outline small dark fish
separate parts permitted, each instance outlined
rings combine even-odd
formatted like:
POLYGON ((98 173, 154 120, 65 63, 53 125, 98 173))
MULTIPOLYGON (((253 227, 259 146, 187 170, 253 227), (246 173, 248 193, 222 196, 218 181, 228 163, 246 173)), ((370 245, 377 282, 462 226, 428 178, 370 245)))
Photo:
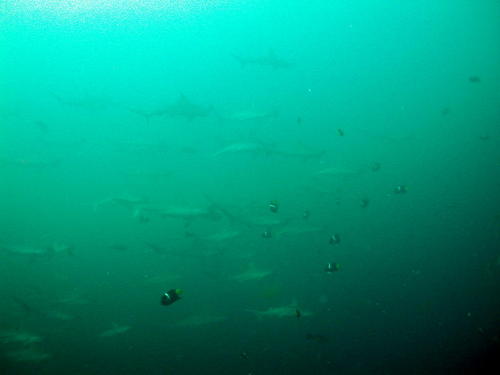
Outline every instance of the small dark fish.
POLYGON ((331 262, 330 263, 329 262, 325 268, 325 272, 327 273, 331 273, 336 272, 340 270, 340 265, 339 263, 331 262))
POLYGON ((403 194, 407 193, 407 187, 404 185, 397 185, 393 190, 394 194, 403 194))
POLYGON ((277 201, 274 200, 269 203, 269 208, 271 212, 276 213, 277 213, 279 209, 279 205, 277 201))
POLYGON ((243 359, 247 360, 248 359, 248 355, 247 353, 243 351, 243 352, 240 353, 240 357, 243 359))
POLYGON ((38 311, 34 309, 31 305, 28 304, 23 300, 15 296, 11 296, 11 299, 27 314, 39 313, 38 312, 38 311))
POLYGON ((481 135, 479 137, 480 140, 485 141, 490 140, 490 136, 485 134, 481 135))
POLYGON ((188 146, 184 146, 179 149, 180 152, 187 154, 194 154, 198 153, 198 150, 196 148, 188 146))
POLYGON ((128 246, 127 245, 119 244, 113 244, 115 245, 110 245, 109 248, 115 251, 119 251, 122 252, 128 250, 128 246))
POLYGON ((371 165, 371 170, 374 172, 376 172, 380 170, 381 166, 382 165, 378 162, 373 162, 371 165))
POLYGON ((166 253, 167 249, 166 247, 151 243, 145 243, 146 246, 154 252, 159 254, 163 254, 166 253))
POLYGON ((144 215, 139 215, 138 217, 138 221, 141 223, 148 223, 150 222, 150 218, 144 215))
POLYGON ((272 232, 269 230, 264 230, 266 231, 262 232, 261 236, 266 239, 272 238, 272 232))
POLYGON ((331 245, 336 245, 340 244, 341 240, 340 235, 338 234, 334 234, 330 236, 329 243, 331 245))
POLYGON ((470 76, 469 78, 469 82, 473 83, 477 83, 481 82, 481 80, 479 76, 470 76))
POLYGON ((310 333, 306 334, 306 339, 310 341, 314 341, 318 343, 326 343, 329 341, 328 337, 325 336, 320 334, 313 334, 310 333))
POLYGON ((337 132, 339 136, 344 136, 345 134, 343 129, 339 128, 338 130, 337 128, 337 132))
POLYGON ((370 202, 371 201, 367 198, 362 198, 364 199, 361 199, 360 203, 360 207, 365 208, 369 206, 370 202))
POLYGON ((39 121, 35 121, 34 123, 42 133, 47 134, 48 132, 48 126, 45 122, 38 120, 39 121))
POLYGON ((450 114, 450 109, 451 108, 445 107, 441 109, 441 115, 445 116, 450 114))
POLYGON ((301 313, 299 309, 296 309, 295 311, 295 315, 298 320, 301 316, 301 313))
POLYGON ((302 119, 299 115, 296 120, 297 124, 300 124, 298 125, 302 124, 302 119))

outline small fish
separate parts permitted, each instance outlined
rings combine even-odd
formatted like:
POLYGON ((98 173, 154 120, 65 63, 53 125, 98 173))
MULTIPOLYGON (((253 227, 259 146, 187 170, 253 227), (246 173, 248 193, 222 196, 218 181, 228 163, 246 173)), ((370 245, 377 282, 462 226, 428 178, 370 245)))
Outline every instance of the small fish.
POLYGON ((26 347, 31 345, 35 343, 38 343, 42 341, 42 337, 32 333, 26 331, 14 330, 2 330, 0 333, 0 344, 11 345, 11 344, 26 347))
POLYGON ((248 65, 263 66, 271 67, 273 70, 280 69, 285 69, 289 68, 293 66, 293 64, 277 56, 271 48, 267 55, 255 57, 244 57, 233 54, 233 57, 240 63, 242 68, 248 65))
POLYGON ((340 235, 338 234, 334 234, 330 236, 329 243, 331 245, 336 245, 340 244, 341 240, 340 235))
POLYGON ((371 165, 371 170, 374 172, 376 172, 380 170, 381 168, 381 164, 378 162, 373 162, 371 165))
POLYGON ((327 273, 331 273, 336 272, 340 270, 340 265, 337 263, 333 262, 329 262, 325 268, 325 272, 327 273))
POLYGON ((38 120, 39 121, 35 121, 34 124, 42 133, 47 134, 48 132, 48 125, 44 121, 38 120))
POLYGON ((123 244, 114 244, 109 246, 108 247, 108 248, 115 251, 119 251, 122 252, 128 250, 128 246, 123 244))
POLYGON ((475 75, 474 76, 470 76, 469 78, 469 82, 474 83, 480 83, 481 81, 480 77, 475 75))
POLYGON ((269 203, 269 208, 271 212, 276 213, 277 213, 279 209, 279 205, 277 201, 274 200, 269 203))
POLYGON ((365 208, 369 206, 370 200, 368 198, 365 198, 361 199, 360 203, 360 207, 365 208))
POLYGON ((22 348, 18 348, 5 352, 5 356, 9 359, 16 362, 38 362, 52 358, 51 354, 43 352, 38 350, 33 347, 22 348))
POLYGON ((181 153, 190 154, 197 154, 199 150, 197 148, 189 146, 184 146, 179 149, 179 150, 181 153))
POLYGON ((269 230, 264 230, 266 231, 262 232, 261 236, 266 239, 272 238, 272 232, 269 230))
POLYGON ((262 318, 289 318, 294 316, 298 318, 301 317, 309 317, 313 315, 313 313, 309 311, 305 310, 299 310, 296 303, 292 303, 294 304, 278 307, 273 307, 263 311, 247 310, 249 312, 254 313, 257 317, 262 318))
POLYGON ((226 316, 218 315, 198 315, 190 315, 174 324, 173 325, 177 327, 197 327, 216 324, 222 323, 228 319, 226 316))
POLYGON ((247 270, 239 274, 232 277, 230 279, 239 282, 245 282, 249 281, 260 280, 272 274, 272 271, 268 270, 255 268, 256 267, 251 265, 247 270))
POLYGON ((318 343, 326 343, 330 340, 325 336, 320 334, 313 334, 309 333, 307 334, 306 335, 306 339, 310 341, 314 341, 318 343))
POLYGON ((397 185, 393 190, 394 194, 403 194, 407 193, 407 187, 404 185, 397 185))
POLYGON ((339 128, 338 127, 337 132, 339 136, 344 136, 345 134, 343 129, 339 128))
POLYGON ((112 328, 109 329, 102 332, 99 336, 102 337, 112 337, 117 335, 122 334, 128 331, 132 327, 124 325, 122 326, 115 324, 113 324, 112 328))
POLYGON ((236 111, 230 114, 220 116, 221 120, 240 121, 238 122, 256 121, 270 119, 278 117, 278 111, 274 110, 258 111, 249 109, 249 110, 236 111))

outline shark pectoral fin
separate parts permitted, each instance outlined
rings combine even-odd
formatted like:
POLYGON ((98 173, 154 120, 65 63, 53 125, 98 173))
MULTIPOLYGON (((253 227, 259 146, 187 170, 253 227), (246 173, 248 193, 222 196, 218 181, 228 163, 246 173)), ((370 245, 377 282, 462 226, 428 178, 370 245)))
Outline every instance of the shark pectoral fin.
POLYGON ((142 214, 142 209, 140 208, 135 208, 133 212, 133 213, 132 217, 135 218, 139 218, 142 214))
POLYGON ((263 316, 261 312, 261 311, 250 309, 245 309, 245 311, 253 314, 260 320, 264 317, 263 316))
POLYGON ((240 64, 243 69, 246 65, 246 61, 242 58, 241 57, 234 54, 232 54, 233 58, 237 60, 240 64))

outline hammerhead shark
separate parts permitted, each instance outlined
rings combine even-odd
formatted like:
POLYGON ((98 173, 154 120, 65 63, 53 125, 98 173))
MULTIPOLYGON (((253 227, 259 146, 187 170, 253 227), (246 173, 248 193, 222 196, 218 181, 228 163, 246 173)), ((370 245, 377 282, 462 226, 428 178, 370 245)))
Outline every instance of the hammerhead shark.
POLYGON ((275 318, 304 317, 308 317, 313 315, 312 311, 307 311, 300 309, 294 301, 292 304, 278 307, 271 307, 265 310, 245 310, 255 314, 259 318, 275 318))
POLYGON ((248 269, 241 273, 233 276, 230 279, 235 281, 242 282, 257 280, 263 279, 264 278, 272 274, 272 271, 263 269, 256 268, 255 266, 251 264, 248 268, 248 269))
POLYGON ((279 69, 285 69, 289 68, 293 66, 293 64, 277 56, 271 48, 266 56, 254 57, 243 57, 233 54, 233 57, 240 63, 243 68, 248 65, 265 66, 271 67, 273 70, 279 69))
POLYGON ((60 104, 64 106, 75 107, 87 110, 102 110, 107 109, 119 106, 114 101, 106 97, 96 96, 92 96, 87 94, 80 96, 76 97, 65 97, 51 92, 51 96, 57 100, 60 104))
POLYGON ((190 101, 185 95, 181 94, 175 102, 159 109, 150 111, 132 108, 129 108, 130 111, 144 117, 148 122, 153 117, 159 117, 163 116, 172 117, 183 117, 190 121, 198 117, 207 117, 212 111, 212 106, 200 106, 190 101))
POLYGON ((284 149, 271 146, 256 142, 242 142, 240 143, 233 143, 218 151, 213 154, 213 157, 218 157, 237 154, 259 154, 267 156, 279 156, 287 158, 296 158, 308 161, 314 159, 320 159, 327 153, 323 150, 319 151, 315 151, 288 149, 284 149))
POLYGON ((102 332, 99 336, 102 337, 111 337, 127 332, 132 327, 125 325, 120 325, 113 323, 112 328, 106 330, 102 332))

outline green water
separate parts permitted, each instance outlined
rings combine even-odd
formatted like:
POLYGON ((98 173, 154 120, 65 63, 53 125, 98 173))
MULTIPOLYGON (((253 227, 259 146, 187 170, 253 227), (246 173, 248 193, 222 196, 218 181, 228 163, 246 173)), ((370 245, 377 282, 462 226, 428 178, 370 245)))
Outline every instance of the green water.
POLYGON ((496 1, 302 1, 224 0, 72 1, 0 0, 0 374, 437 374, 482 373, 498 352, 500 299, 499 206, 500 169, 500 3, 496 1), (180 300, 169 306, 160 305, 161 294, 176 288, 184 290, 180 300))

